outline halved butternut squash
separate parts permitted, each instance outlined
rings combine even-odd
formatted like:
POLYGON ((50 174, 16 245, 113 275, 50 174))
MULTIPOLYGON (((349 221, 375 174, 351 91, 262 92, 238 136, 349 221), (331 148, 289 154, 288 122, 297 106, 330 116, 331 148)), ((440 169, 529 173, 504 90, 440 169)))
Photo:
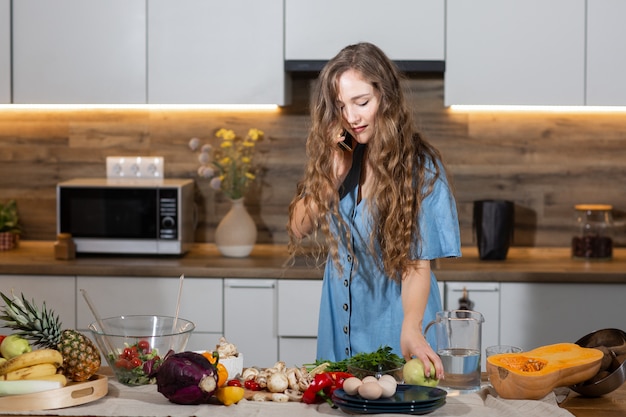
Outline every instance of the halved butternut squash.
POLYGON ((492 385, 500 397, 508 399, 541 399, 557 387, 573 385, 584 381, 594 376, 599 370, 604 354, 598 349, 581 347, 573 343, 561 343, 539 347, 530 351, 519 353, 510 353, 493 355, 487 358, 487 372, 492 385))

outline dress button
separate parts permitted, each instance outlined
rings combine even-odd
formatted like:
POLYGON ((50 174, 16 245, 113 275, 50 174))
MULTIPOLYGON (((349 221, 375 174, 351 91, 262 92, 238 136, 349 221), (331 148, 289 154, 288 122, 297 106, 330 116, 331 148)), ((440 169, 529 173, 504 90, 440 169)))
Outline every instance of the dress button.
POLYGON ((344 280, 344 286, 347 287, 348 287, 349 283, 349 281, 348 280, 344 280))
POLYGON ((346 303, 344 304, 343 305, 343 309, 344 311, 348 311, 348 304, 346 303))
POLYGON ((345 349, 345 353, 348 357, 350 352, 349 349, 350 348, 347 348, 345 349))
POLYGON ((343 329, 343 331, 346 335, 348 332, 348 326, 344 326, 343 329))
POLYGON ((348 262, 352 262, 352 256, 351 255, 347 255, 347 258, 348 262))

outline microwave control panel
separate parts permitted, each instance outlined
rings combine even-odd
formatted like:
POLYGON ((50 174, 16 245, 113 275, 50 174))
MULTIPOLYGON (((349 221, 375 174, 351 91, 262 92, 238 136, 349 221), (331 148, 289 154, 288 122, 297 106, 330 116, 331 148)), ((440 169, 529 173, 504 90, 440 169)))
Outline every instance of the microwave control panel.
POLYGON ((162 188, 158 190, 159 194, 158 200, 159 202, 159 229, 158 233, 159 239, 174 240, 178 238, 178 189, 174 188, 162 188))

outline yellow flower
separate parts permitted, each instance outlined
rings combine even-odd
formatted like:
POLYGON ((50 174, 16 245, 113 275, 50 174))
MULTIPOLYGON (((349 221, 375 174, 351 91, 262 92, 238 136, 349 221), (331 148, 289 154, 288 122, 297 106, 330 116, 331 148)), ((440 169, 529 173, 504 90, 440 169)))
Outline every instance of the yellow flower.
POLYGON ((254 141, 256 141, 262 138, 264 134, 264 132, 260 130, 255 128, 251 128, 248 133, 248 137, 254 141))
POLYGON ((225 140, 230 141, 235 139, 236 135, 233 130, 232 130, 221 128, 216 132, 216 136, 225 140))
POLYGON ((215 132, 215 137, 220 138, 219 148, 207 144, 201 147, 197 138, 189 142, 189 146, 192 151, 198 151, 204 153, 198 160, 201 166, 197 172, 203 178, 210 179, 211 188, 222 190, 230 199, 236 199, 244 197, 245 193, 251 182, 256 179, 255 172, 256 168, 253 164, 256 142, 263 139, 264 132, 255 128, 249 129, 245 138, 238 137, 233 130, 221 128, 215 132))

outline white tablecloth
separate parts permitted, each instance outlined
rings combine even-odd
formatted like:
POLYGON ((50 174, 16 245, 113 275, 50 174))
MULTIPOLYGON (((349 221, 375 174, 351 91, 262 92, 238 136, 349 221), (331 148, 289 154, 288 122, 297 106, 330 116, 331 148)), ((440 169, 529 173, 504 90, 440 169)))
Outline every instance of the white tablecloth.
MULTIPOLYGON (((10 412, 6 410, 0 410, 0 414, 116 417, 117 416, 162 417, 194 416, 201 417, 223 416, 246 417, 254 416, 263 417, 300 417, 345 416, 349 415, 340 410, 331 408, 327 403, 312 405, 292 402, 286 403, 260 402, 242 400, 238 404, 227 406, 209 404, 199 405, 177 405, 170 402, 152 385, 136 387, 127 387, 110 378, 107 396, 90 403, 63 409, 29 412, 10 412)), ((559 407, 554 392, 538 401, 500 399, 489 385, 476 393, 447 397, 446 404, 428 415, 434 417, 462 416, 467 417, 572 417, 571 413, 559 407)), ((377 414, 377 416, 397 416, 397 414, 377 414)))

